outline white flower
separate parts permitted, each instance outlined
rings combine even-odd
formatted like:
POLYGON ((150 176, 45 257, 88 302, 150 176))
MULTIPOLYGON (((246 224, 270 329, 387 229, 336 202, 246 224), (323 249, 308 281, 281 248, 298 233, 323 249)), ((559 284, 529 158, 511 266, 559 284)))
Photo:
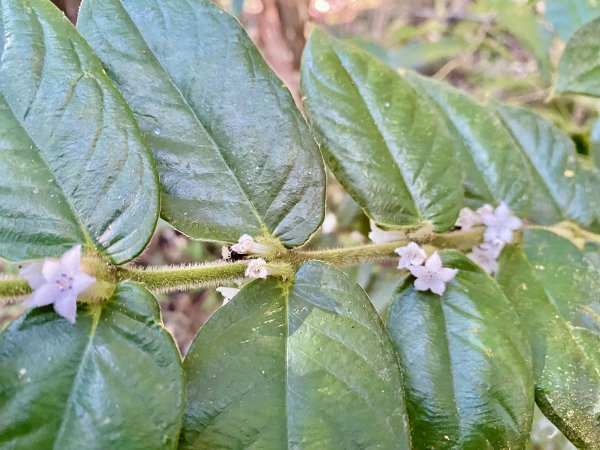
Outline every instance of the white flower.
POLYGON ((457 220, 455 226, 459 227, 463 230, 467 231, 477 226, 483 225, 483 215, 493 213, 494 208, 489 204, 484 204, 483 206, 474 211, 468 207, 462 208, 460 212, 457 220))
POLYGON ((237 253, 242 254, 269 254, 273 253, 273 249, 269 246, 261 243, 256 242, 252 236, 245 234, 242 235, 237 243, 231 246, 231 250, 237 253))
POLYGON ((394 242, 402 240, 406 238, 406 235, 404 231, 396 230, 387 231, 382 229, 378 227, 374 221, 370 221, 371 230, 368 236, 370 240, 377 244, 382 244, 394 242))
POLYGON ((224 305, 230 301, 230 300, 241 290, 237 288, 225 287, 220 287, 216 288, 217 293, 218 291, 223 297, 223 305, 224 305))
POLYGON ((505 203, 501 202, 493 212, 484 212, 482 215, 482 219, 487 228, 484 234, 484 241, 489 242, 499 240, 505 243, 510 243, 513 239, 513 231, 521 228, 523 224, 521 220, 513 215, 505 203))
POLYGON ((479 265, 486 273, 491 274, 497 271, 498 267, 498 264, 494 256, 489 252, 483 249, 479 246, 474 246, 471 253, 467 254, 467 257, 479 265))
POLYGON ((425 251, 414 242, 410 242, 407 246, 396 248, 395 251, 400 257, 398 268, 401 269, 406 269, 410 266, 415 266, 422 265, 427 258, 425 251))
POLYGON ((261 258, 257 258, 249 261, 248 267, 245 272, 245 276, 251 278, 266 278, 268 275, 268 270, 266 264, 267 264, 265 260, 261 258))
POLYGON ((504 241, 498 240, 494 240, 492 241, 485 241, 479 245, 480 249, 490 255, 492 258, 497 259, 500 255, 505 245, 504 241))
POLYGON ((479 215, 480 217, 484 215, 485 214, 489 214, 493 213, 494 209, 495 208, 491 205, 486 203, 475 211, 475 213, 479 215))
POLYGON ((27 280, 34 291, 23 303, 28 306, 37 307, 53 304, 55 311, 71 323, 75 323, 76 311, 76 302, 77 296, 96 281, 94 278, 80 271, 81 246, 77 245, 65 253, 59 260, 49 259, 32 263, 23 268, 19 273, 27 280))
POLYGON ((461 209, 457 220, 455 225, 463 230, 469 230, 475 227, 483 224, 482 220, 480 215, 471 209, 467 207, 461 209))
POLYGON ((228 260, 231 259, 232 253, 229 247, 230 246, 223 246, 221 250, 222 259, 224 260, 228 260))
POLYGON ((413 276, 417 278, 414 283, 415 289, 422 291, 431 290, 434 294, 442 295, 446 288, 446 283, 453 279, 458 272, 458 269, 447 268, 443 268, 441 260, 437 252, 434 252, 427 260, 424 266, 410 266, 409 270, 413 276))
POLYGON ((322 230, 323 234, 330 234, 334 232, 336 230, 338 223, 336 215, 332 213, 327 213, 329 214, 326 214, 322 224, 322 230))

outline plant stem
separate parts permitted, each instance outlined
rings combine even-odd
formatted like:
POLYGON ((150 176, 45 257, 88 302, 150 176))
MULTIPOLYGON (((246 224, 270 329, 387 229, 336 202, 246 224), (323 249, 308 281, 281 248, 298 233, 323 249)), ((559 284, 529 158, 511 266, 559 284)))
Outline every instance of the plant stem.
MULTIPOLYGON (((129 280, 143 283, 151 290, 158 293, 163 293, 196 289, 217 286, 227 286, 246 281, 245 272, 250 260, 242 260, 233 262, 219 261, 211 263, 174 266, 162 266, 146 268, 126 267, 114 267, 101 260, 86 257, 82 262, 88 273, 97 279, 96 289, 79 301, 98 302, 105 300, 112 292, 116 283, 129 280)), ((267 268, 270 275, 288 279, 292 277, 295 269, 305 261, 318 260, 337 266, 346 266, 397 257, 394 250, 412 241, 433 249, 450 248, 466 251, 481 242, 485 228, 477 227, 467 231, 454 231, 436 234, 424 228, 408 232, 405 240, 382 244, 369 244, 343 248, 316 250, 283 249, 269 256, 263 255, 268 261, 267 268)), ((600 242, 600 236, 582 229, 571 222, 563 222, 550 227, 542 227, 535 225, 527 225, 523 228, 542 228, 551 230, 581 245, 587 241, 600 242)), ((26 280, 14 277, 0 278, 0 302, 11 302, 22 298, 32 292, 26 280)), ((515 234, 515 242, 519 242, 523 230, 515 234)))
POLYGON ((399 247, 407 244, 406 240, 383 244, 369 244, 343 248, 304 251, 300 250, 294 250, 289 252, 287 257, 290 262, 296 265, 309 260, 317 260, 329 263, 338 266, 344 266, 355 265, 391 257, 396 256, 394 250, 399 247))
POLYGON ((20 299, 26 296, 32 292, 31 288, 26 280, 20 278, 12 277, 0 277, 0 298, 2 303, 9 303, 20 299))
POLYGON ((134 268, 118 267, 116 273, 118 281, 125 281, 129 280, 144 283, 150 290, 163 293, 170 292, 203 288, 212 286, 233 284, 237 281, 243 280, 245 271, 248 265, 248 260, 233 262, 222 262, 191 265, 169 266, 160 266, 149 268, 134 268))

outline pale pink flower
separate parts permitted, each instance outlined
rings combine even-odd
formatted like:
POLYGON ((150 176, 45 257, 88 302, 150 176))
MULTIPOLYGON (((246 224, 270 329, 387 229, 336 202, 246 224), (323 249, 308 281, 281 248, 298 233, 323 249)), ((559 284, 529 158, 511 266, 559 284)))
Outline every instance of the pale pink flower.
POLYGON ((425 251, 417 244, 411 241, 407 246, 396 248, 395 251, 400 257, 398 268, 401 269, 407 269, 411 266, 415 266, 423 264, 427 258, 425 251))
POLYGON ((76 302, 77 296, 94 283, 96 279, 80 271, 81 246, 77 245, 64 254, 59 260, 49 259, 34 262, 25 266, 20 273, 29 283, 33 290, 33 294, 22 303, 27 306, 38 307, 53 304, 54 310, 71 323, 75 323, 76 313, 76 302))
POLYGON ((442 295, 445 291, 446 287, 446 283, 452 280, 458 272, 458 269, 446 268, 442 267, 442 262, 440 257, 436 251, 427 260, 424 266, 410 266, 409 270, 416 279, 414 283, 415 289, 422 291, 431 290, 434 294, 442 295))

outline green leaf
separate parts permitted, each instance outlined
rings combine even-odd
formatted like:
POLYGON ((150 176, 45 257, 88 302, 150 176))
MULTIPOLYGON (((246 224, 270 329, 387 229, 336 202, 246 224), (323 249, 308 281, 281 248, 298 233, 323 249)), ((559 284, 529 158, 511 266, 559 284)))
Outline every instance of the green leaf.
POLYGON ((521 215, 529 208, 528 163, 524 156, 519 151, 511 137, 498 117, 490 109, 483 106, 467 95, 447 85, 407 72, 404 77, 416 90, 435 101, 455 140, 455 157, 461 162, 465 175, 465 195, 474 207, 486 202, 496 205, 501 201, 507 202, 515 212, 521 215))
POLYGON ((33 310, 11 324, 0 336, 0 447, 28 449, 156 449, 175 448, 184 410, 184 379, 178 352, 171 337, 160 322, 158 304, 152 295, 140 285, 125 283, 118 286, 112 298, 102 306, 80 307, 76 325, 71 325, 49 307, 33 310))
POLYGON ((572 36, 568 42, 559 62, 558 73, 558 78, 556 88, 557 92, 588 95, 598 97, 600 96, 600 42, 597 40, 600 33, 600 18, 596 18, 583 26, 572 36))
POLYGON ((553 124, 535 113, 523 109, 510 107, 499 104, 484 106, 465 94, 453 88, 408 72, 405 77, 415 88, 431 97, 437 104, 457 142, 457 154, 465 172, 465 192, 471 206, 477 206, 485 202, 496 204, 504 200, 520 216, 541 224, 551 224, 563 220, 572 220, 583 226, 591 225, 598 212, 588 206, 594 202, 600 183, 594 183, 579 163, 575 147, 571 139, 553 124))
POLYGON ((392 345, 377 314, 365 293, 342 272, 319 262, 303 263, 290 285, 274 279, 254 282, 242 289, 231 302, 216 312, 200 331, 184 362, 188 383, 187 408, 180 448, 345 448, 410 448, 400 374, 392 345))
POLYGON ((595 0, 546 0, 545 5, 545 16, 549 22, 553 25, 554 29, 561 39, 568 40, 581 26, 600 15, 600 4, 595 0))
POLYGON ((533 350, 536 400, 543 413, 579 448, 595 449, 600 441, 600 345, 600 303, 597 296, 600 291, 600 271, 592 266, 571 242, 549 232, 540 230, 531 230, 524 233, 523 248, 511 247, 504 250, 497 279, 518 312, 525 327, 533 350))
POLYGON ((323 218, 325 181, 322 158, 311 134, 288 90, 269 68, 237 20, 207 0, 190 1, 182 0, 85 0, 80 11, 78 28, 102 60, 109 75, 121 90, 132 109, 154 152, 162 186, 162 216, 178 229, 195 238, 233 242, 244 232, 253 235, 272 234, 288 246, 296 246, 305 242, 318 227, 323 218))
POLYGON ((527 217, 541 223, 557 222, 563 219, 571 220, 582 225, 589 225, 595 217, 595 211, 589 206, 596 197, 600 182, 595 189, 590 189, 588 178, 579 162, 575 146, 571 138, 550 122, 533 112, 519 108, 514 108, 497 104, 496 109, 504 124, 511 134, 519 149, 526 157, 531 169, 532 178, 530 188, 532 193, 531 208, 527 217))
POLYGON ((496 283, 477 266, 463 255, 456 252, 443 252, 444 266, 460 269, 455 279, 449 283, 443 296, 416 291, 413 286, 414 278, 409 278, 396 292, 388 311, 386 326, 396 346, 402 372, 414 448, 441 449, 526 448, 533 412, 533 384, 530 352, 516 314, 496 283))
POLYGON ((0 1, 0 146, 2 153, 0 160, 0 256, 16 260, 58 255, 78 243, 86 244, 89 250, 99 250, 116 263, 126 262, 141 252, 152 235, 158 215, 158 186, 151 155, 126 103, 104 72, 100 62, 64 15, 47 0, 0 1))
POLYGON ((306 111, 319 137, 328 165, 347 190, 372 219, 384 226, 415 225, 422 221, 430 221, 436 231, 445 231, 454 225, 462 200, 460 168, 452 156, 453 144, 430 102, 422 98, 390 68, 369 54, 334 39, 317 29, 312 34, 304 53, 302 67, 302 85, 306 111))

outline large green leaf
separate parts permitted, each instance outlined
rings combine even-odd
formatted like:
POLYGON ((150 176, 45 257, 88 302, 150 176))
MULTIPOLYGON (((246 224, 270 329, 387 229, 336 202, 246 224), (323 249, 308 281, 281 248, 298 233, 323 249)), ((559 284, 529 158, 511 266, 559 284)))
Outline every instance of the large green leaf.
POLYGON ((571 93, 588 95, 597 97, 600 96, 600 41, 597 39, 600 34, 600 18, 597 18, 589 22, 579 29, 569 40, 559 63, 557 84, 556 88, 559 93, 571 93))
POLYGON ((446 449, 525 448, 533 415, 533 384, 530 352, 517 316, 497 284, 478 267, 463 255, 455 252, 443 252, 444 265, 460 269, 455 279, 449 283, 443 296, 417 291, 412 286, 414 279, 409 279, 399 287, 388 310, 386 326, 396 346, 402 370, 414 448, 431 449, 446 449))
POLYGON ((188 382, 187 409, 180 448, 259 448, 278 449, 291 448, 322 449, 381 448, 409 449, 409 439, 400 373, 391 343, 376 312, 365 293, 342 272, 319 262, 309 262, 302 265, 289 285, 273 279, 254 282, 247 286, 229 303, 215 314, 200 331, 184 362, 188 382))
POLYGON ((90 250, 98 250, 117 263, 127 262, 142 251, 153 232, 158 214, 158 185, 151 155, 125 102, 104 72, 100 62, 64 15, 47 0, 1 0, 0 5, 0 183, 0 256, 16 260, 57 255, 77 243, 86 244, 90 250))
POLYGON ((108 73, 128 101, 154 152, 162 185, 162 216, 177 228, 195 238, 233 242, 244 232, 252 235, 273 234, 289 247, 303 244, 320 224, 323 215, 325 180, 322 159, 312 136, 286 87, 270 70, 237 20, 206 0, 85 0, 80 11, 78 27, 102 60, 108 73))
POLYGON ((506 201, 512 209, 521 214, 527 211, 530 202, 528 186, 528 164, 524 156, 519 152, 509 134, 498 117, 489 109, 484 107, 467 95, 449 86, 417 75, 409 72, 404 75, 405 79, 411 83, 417 91, 431 98, 438 104, 440 113, 444 118, 456 141, 454 157, 460 159, 465 175, 465 194, 476 205, 485 202, 496 204, 501 201, 506 201))
POLYGON ((315 30, 306 46, 302 67, 302 86, 307 113, 318 135, 329 166, 339 180, 370 217, 380 224, 388 226, 413 225, 423 221, 430 221, 436 231, 445 231, 454 225, 462 200, 460 168, 453 156, 453 144, 437 114, 434 106, 420 96, 391 69, 371 55, 328 36, 320 30, 315 30))
POLYGON ((140 285, 126 283, 118 286, 112 298, 104 306, 80 307, 76 325, 71 325, 49 307, 33 310, 10 325, 0 336, 0 448, 15 449, 159 449, 176 447, 184 409, 184 382, 180 358, 171 337, 160 322, 158 305, 152 295, 140 285))
POLYGON ((545 0, 545 16, 549 22, 553 25, 555 31, 563 40, 567 40, 584 24, 600 15, 600 5, 597 0, 545 0))
POLYGON ((582 448, 597 449, 600 438, 600 303, 598 296, 600 289, 600 271, 592 266, 575 246, 567 240, 546 231, 537 230, 525 232, 523 248, 507 248, 502 255, 498 280, 519 314, 527 332, 532 347, 534 360, 536 400, 540 408, 574 444, 582 448))
POLYGON ((408 72, 405 77, 415 88, 433 99, 437 104, 457 142, 457 153, 465 171, 465 189, 467 197, 472 204, 507 202, 518 214, 535 222, 549 224, 566 219, 574 221, 583 226, 590 225, 595 217, 595 211, 588 206, 596 196, 600 183, 592 184, 590 178, 582 172, 574 145, 570 138, 550 122, 535 113, 522 109, 497 104, 485 106, 456 89, 408 72))

